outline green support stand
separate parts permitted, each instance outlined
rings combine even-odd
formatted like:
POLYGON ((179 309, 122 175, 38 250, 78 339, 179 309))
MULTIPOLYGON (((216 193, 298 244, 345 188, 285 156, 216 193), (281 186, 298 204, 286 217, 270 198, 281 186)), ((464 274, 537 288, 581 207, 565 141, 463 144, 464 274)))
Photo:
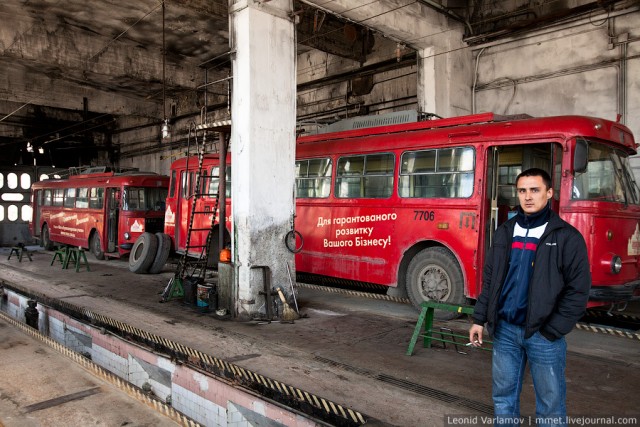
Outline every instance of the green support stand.
MULTIPOLYGON (((406 353, 407 356, 411 356, 413 351, 419 337, 423 337, 423 346, 426 348, 431 348, 432 340, 453 344, 457 346, 462 344, 455 341, 456 337, 463 339, 469 339, 465 336, 451 333, 438 332, 442 337, 433 337, 433 327, 434 313, 436 309, 449 311, 469 315, 473 314, 473 307, 469 306, 447 304, 430 301, 426 301, 421 304, 422 308, 406 353), (444 335, 453 338, 453 340, 444 339, 444 335)), ((491 341, 483 341, 487 344, 491 344, 491 341)), ((490 350, 487 348, 481 348, 484 350, 490 350)))
POLYGON ((171 278, 162 294, 162 298, 160 302, 165 302, 170 300, 174 298, 180 298, 184 297, 184 290, 181 278, 175 277, 171 278))
POLYGON ((68 248, 67 255, 63 264, 63 269, 67 269, 70 262, 75 266, 75 271, 78 272, 83 265, 87 267, 87 271, 91 271, 83 248, 79 247, 77 248, 68 248))
POLYGON ((31 255, 29 251, 21 244, 17 246, 12 247, 8 258, 9 261, 14 253, 18 257, 18 261, 21 262, 22 260, 23 255, 26 254, 30 262, 31 261, 32 261, 31 255))
POLYGON ((68 255, 67 247, 66 246, 60 248, 56 250, 49 266, 53 266, 54 262, 55 262, 57 258, 63 266, 68 255))

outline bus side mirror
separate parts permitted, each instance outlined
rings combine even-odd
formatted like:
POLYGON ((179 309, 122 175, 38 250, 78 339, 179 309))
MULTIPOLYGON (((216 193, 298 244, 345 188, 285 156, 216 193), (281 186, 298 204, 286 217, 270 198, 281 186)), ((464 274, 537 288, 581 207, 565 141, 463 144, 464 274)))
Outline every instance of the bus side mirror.
POLYGON ((586 171, 588 163, 588 144, 586 140, 582 139, 577 139, 576 144, 574 155, 574 160, 573 164, 575 173, 583 173, 586 171))

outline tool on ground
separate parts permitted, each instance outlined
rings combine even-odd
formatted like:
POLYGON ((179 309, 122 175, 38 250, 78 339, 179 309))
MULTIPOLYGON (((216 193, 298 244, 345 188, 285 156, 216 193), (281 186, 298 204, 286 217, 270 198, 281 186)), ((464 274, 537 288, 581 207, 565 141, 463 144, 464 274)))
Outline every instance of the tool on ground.
POLYGON ((292 295, 295 307, 295 311, 299 316, 299 310, 295 294, 294 283, 293 279, 292 278, 292 273, 288 263, 287 261, 287 267, 288 275, 290 283, 292 295))
POLYGON ((279 286, 276 290, 281 300, 283 308, 282 313, 282 321, 293 321, 299 319, 299 315, 293 310, 287 302, 281 289, 279 286))
POLYGON ((265 296, 265 303, 266 317, 261 316, 253 319, 258 321, 270 323, 273 319, 274 315, 273 313, 275 306, 274 300, 272 297, 276 295, 276 293, 271 287, 271 271, 269 266, 261 266, 257 265, 255 266, 251 266, 250 269, 261 269, 263 274, 263 291, 259 291, 259 294, 265 296))

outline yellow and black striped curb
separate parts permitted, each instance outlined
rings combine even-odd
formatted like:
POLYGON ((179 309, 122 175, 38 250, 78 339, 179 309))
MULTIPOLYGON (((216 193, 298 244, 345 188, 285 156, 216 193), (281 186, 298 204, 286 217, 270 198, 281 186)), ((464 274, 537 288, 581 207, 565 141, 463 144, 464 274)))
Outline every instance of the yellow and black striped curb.
POLYGON ((396 302, 400 303, 409 304, 412 302, 407 298, 403 298, 390 296, 382 294, 379 294, 362 291, 358 291, 347 289, 326 286, 303 283, 297 282, 296 287, 308 289, 318 290, 326 292, 343 294, 379 300, 396 302))
POLYGON ((575 327, 578 329, 596 333, 602 333, 610 335, 622 337, 636 340, 640 340, 640 334, 632 332, 611 328, 600 326, 595 326, 590 324, 582 323, 577 323, 575 327))
POLYGON ((369 418, 359 412, 292 386, 288 385, 191 348, 111 318, 37 292, 25 289, 15 284, 2 281, 0 286, 9 289, 30 299, 99 328, 103 328, 116 335, 133 342, 147 346, 155 351, 187 365, 195 367, 215 377, 221 378, 235 386, 241 386, 294 410, 336 426, 359 426, 365 424, 369 418))
POLYGON ((29 326, 23 323, 19 322, 2 312, 0 312, 0 319, 18 328, 23 332, 28 334, 64 355, 77 363, 90 373, 113 385, 135 399, 145 404, 161 414, 186 427, 199 427, 200 424, 192 420, 165 403, 146 394, 140 389, 125 381, 91 361, 81 354, 73 351, 29 326))

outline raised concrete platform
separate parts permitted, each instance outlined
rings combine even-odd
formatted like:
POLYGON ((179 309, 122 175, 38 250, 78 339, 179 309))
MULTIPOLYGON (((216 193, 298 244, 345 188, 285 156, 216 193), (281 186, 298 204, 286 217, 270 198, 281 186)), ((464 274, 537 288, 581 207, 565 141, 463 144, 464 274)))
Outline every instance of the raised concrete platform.
MULTIPOLYGON (((487 416, 491 414, 490 382, 490 353, 473 350, 459 355, 451 346, 446 350, 416 348, 413 356, 404 356, 419 313, 407 305, 301 288, 298 300, 302 312, 308 316, 292 324, 221 321, 177 301, 161 304, 158 299, 172 273, 169 269, 159 275, 136 275, 129 272, 124 261, 97 261, 90 257, 91 271, 76 272, 49 265, 54 252, 33 252, 33 262, 26 263, 0 256, 0 278, 30 289, 110 317, 338 403, 366 415, 372 425, 425 426, 450 425, 448 416, 487 416)), ((570 414, 582 416, 639 416, 640 411, 623 396, 636 396, 640 390, 639 358, 640 341, 577 330, 569 335, 568 376, 568 407, 570 414)), ((532 384, 528 377, 523 390, 522 412, 526 415, 534 414, 532 384)), ((468 320, 457 320, 441 325, 460 331, 468 329, 468 320)))

